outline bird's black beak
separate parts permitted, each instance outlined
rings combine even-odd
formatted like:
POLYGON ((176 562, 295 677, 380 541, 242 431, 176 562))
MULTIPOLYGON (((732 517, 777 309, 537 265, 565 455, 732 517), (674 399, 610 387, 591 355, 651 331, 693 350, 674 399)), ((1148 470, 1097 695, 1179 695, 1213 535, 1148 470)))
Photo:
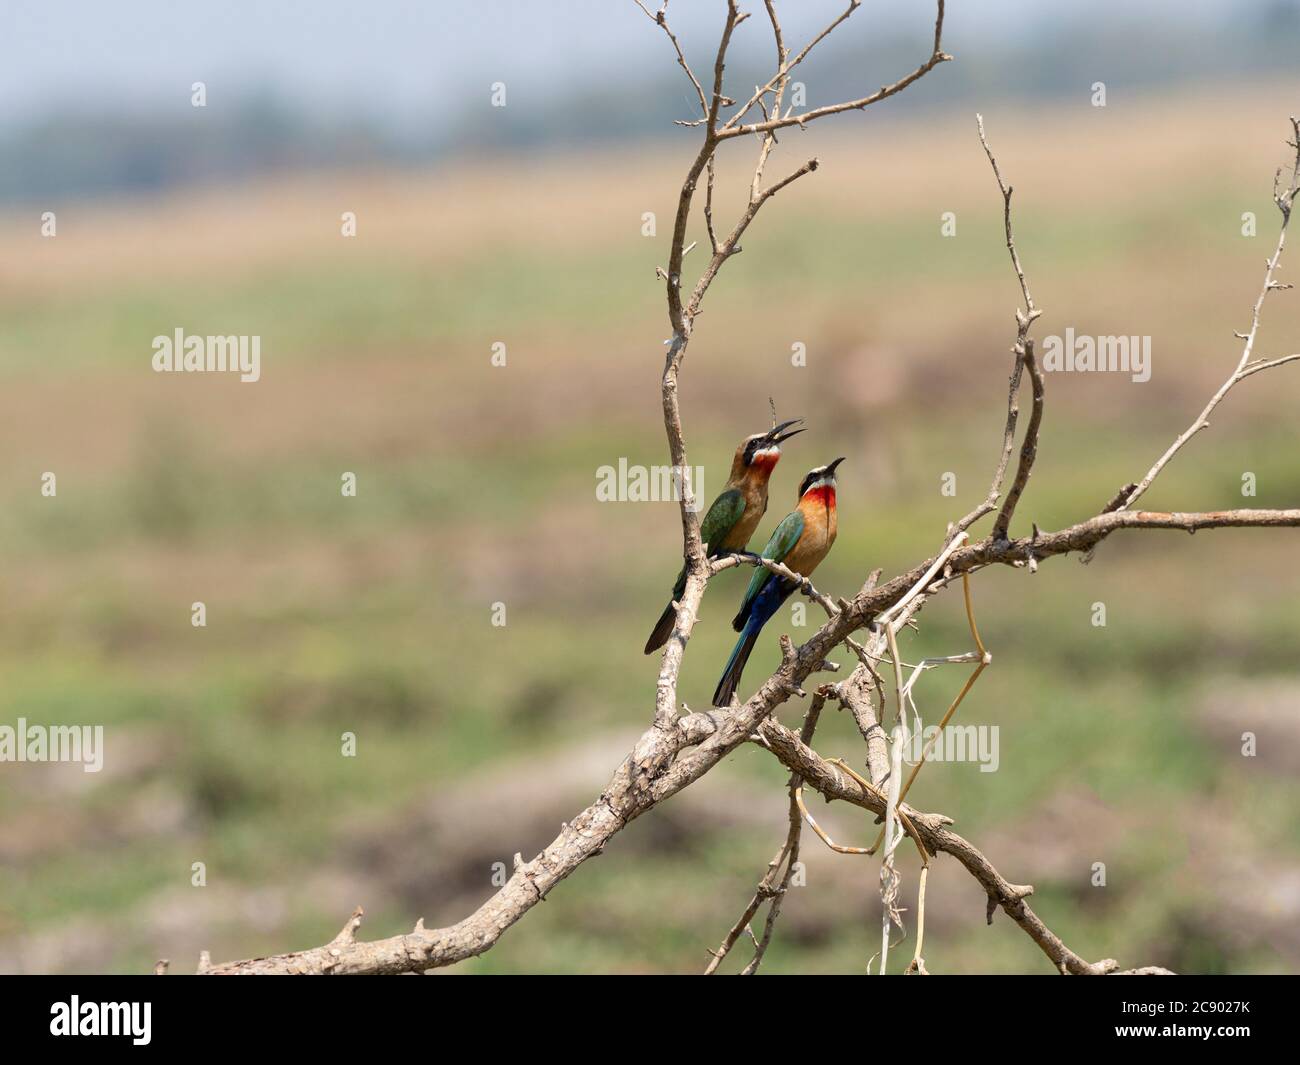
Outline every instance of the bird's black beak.
POLYGON ((846 460, 843 456, 836 459, 826 467, 825 473, 828 475, 833 476, 839 464, 846 460))
POLYGON ((805 430, 805 427, 790 429, 791 426, 801 425, 803 418, 797 418, 775 425, 765 437, 773 443, 778 444, 805 430))

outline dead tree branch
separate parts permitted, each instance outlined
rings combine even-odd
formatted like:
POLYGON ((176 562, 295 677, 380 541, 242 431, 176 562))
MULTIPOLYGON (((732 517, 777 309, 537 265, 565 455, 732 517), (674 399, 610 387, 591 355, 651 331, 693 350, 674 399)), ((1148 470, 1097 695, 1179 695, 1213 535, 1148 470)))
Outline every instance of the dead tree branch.
POLYGON ((1129 508, 1144 494, 1170 461, 1196 434, 1209 427, 1209 417, 1234 386, 1253 373, 1277 367, 1300 357, 1296 355, 1251 363, 1263 309, 1267 296, 1272 292, 1292 288, 1275 280, 1285 245, 1287 232, 1296 198, 1300 193, 1300 117, 1291 116, 1293 140, 1288 142, 1295 152, 1288 183, 1285 188, 1279 186, 1281 171, 1275 176, 1273 198, 1281 216, 1278 238, 1272 255, 1267 259, 1263 283, 1252 310, 1251 325, 1248 333, 1235 335, 1245 343, 1234 371, 1213 395, 1192 424, 1180 434, 1140 480, 1126 492, 1121 507, 1129 508))
POLYGON ((1033 342, 1027 334, 1042 311, 1035 306, 1015 243, 1011 209, 1013 187, 1004 183, 999 166, 986 138, 982 116, 976 115, 979 137, 1002 195, 1006 246, 1020 286, 1025 305, 1024 312, 1016 308, 1017 338, 1012 350, 1015 356, 1009 385, 1007 417, 999 459, 986 499, 955 524, 955 531, 964 531, 996 507, 1013 449, 1019 410, 1019 394, 1024 370, 1029 369, 1033 400, 1030 422, 1023 443, 1016 477, 995 523, 993 535, 995 539, 1005 539, 1017 504, 1027 483, 1036 455, 1043 412, 1044 384, 1042 372, 1036 361, 1033 342))
POLYGON ((817 168, 814 159, 765 189, 761 180, 777 130, 867 106, 896 94, 949 58, 942 50, 944 0, 938 0, 931 55, 911 74, 864 97, 795 115, 780 109, 791 71, 861 4, 857 0, 791 59, 772 2, 764 0, 776 45, 777 70, 724 124, 720 110, 735 103, 724 95, 724 68, 733 33, 746 17, 728 0, 709 88, 693 73, 666 22, 666 4, 650 17, 662 27, 699 97, 703 137, 679 193, 665 280, 671 336, 660 385, 664 422, 672 464, 682 472, 681 517, 688 580, 658 675, 653 719, 597 798, 529 862, 517 855, 513 876, 469 917, 445 928, 425 929, 421 920, 410 933, 367 943, 354 937, 362 915, 359 907, 336 938, 322 948, 201 967, 207 973, 392 973, 424 971, 479 955, 632 821, 696 781, 744 743, 766 748, 790 770, 791 813, 789 831, 744 912, 723 941, 711 970, 749 929, 756 952, 746 971, 756 969, 767 947, 798 852, 797 788, 805 786, 883 817, 893 808, 924 854, 950 854, 982 885, 992 912, 999 907, 1032 938, 1059 971, 1089 975, 1116 972, 1115 961, 1089 962, 1065 946, 1026 903, 1031 887, 1009 883, 977 848, 948 829, 950 818, 917 811, 899 798, 892 804, 877 786, 890 770, 890 750, 881 724, 884 691, 875 668, 886 653, 888 639, 956 578, 995 565, 1032 567, 1056 554, 1085 553, 1119 530, 1184 531, 1231 528, 1300 528, 1300 510, 1245 509, 1199 513, 1134 511, 1129 508, 1233 385, 1246 376, 1300 358, 1300 354, 1250 362, 1264 297, 1280 285, 1274 280, 1300 178, 1300 145, 1289 186, 1274 195, 1284 222, 1237 369, 1199 418, 1143 479, 1103 512, 1060 530, 1010 539, 1009 526, 1033 465, 1042 414, 1041 377, 1027 330, 1038 315, 1014 244, 1010 212, 1012 188, 1004 183, 980 123, 980 135, 1003 196, 1007 245, 1026 306, 1017 313, 1017 344, 1001 458, 986 502, 951 528, 941 551, 882 584, 874 572, 852 599, 831 600, 801 578, 801 588, 828 613, 826 622, 800 647, 781 636, 782 662, 745 703, 704 714, 678 714, 677 680, 708 579, 730 565, 761 564, 783 576, 796 577, 779 564, 742 554, 708 561, 701 540, 678 401, 679 376, 697 313, 713 280, 763 205, 792 182, 817 168), (715 153, 722 142, 750 134, 763 135, 747 206, 724 240, 717 239, 712 218, 715 153), (867 776, 860 781, 817 754, 810 745, 825 699, 834 697, 850 709, 866 743, 867 776), (851 646, 860 662, 848 678, 815 694, 799 736, 772 717, 841 644, 851 646), (1015 479, 990 537, 968 544, 966 528, 996 507, 1014 445, 1018 390, 1025 369, 1034 383, 1034 409, 1015 479), (705 219, 712 255, 685 300, 682 294, 682 270, 696 186, 706 173, 705 219), (771 902, 761 941, 749 927, 764 901, 771 902), (755 105, 765 112, 764 121, 745 124, 743 118, 755 105), (869 634, 861 645, 852 636, 865 628, 869 634))
MULTIPOLYGON (((798 862, 802 822, 797 792, 802 784, 802 777, 795 771, 788 782, 789 806, 787 836, 781 848, 769 863, 747 907, 711 959, 704 975, 713 974, 743 933, 747 930, 755 946, 754 956, 742 971, 742 975, 752 975, 757 972, 771 939, 783 900, 798 862), (769 903, 761 941, 753 935, 750 923, 764 902, 769 903)), ((826 697, 820 690, 814 697, 805 715, 799 736, 800 742, 806 745, 811 743, 826 697)))

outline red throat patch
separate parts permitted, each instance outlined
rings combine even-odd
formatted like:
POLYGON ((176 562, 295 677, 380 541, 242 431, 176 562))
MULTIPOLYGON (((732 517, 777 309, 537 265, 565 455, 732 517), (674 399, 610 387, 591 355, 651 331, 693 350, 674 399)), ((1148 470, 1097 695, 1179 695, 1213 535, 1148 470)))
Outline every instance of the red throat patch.
POLYGON ((820 485, 805 492, 802 498, 807 501, 812 502, 829 509, 836 507, 836 488, 832 485, 820 485))

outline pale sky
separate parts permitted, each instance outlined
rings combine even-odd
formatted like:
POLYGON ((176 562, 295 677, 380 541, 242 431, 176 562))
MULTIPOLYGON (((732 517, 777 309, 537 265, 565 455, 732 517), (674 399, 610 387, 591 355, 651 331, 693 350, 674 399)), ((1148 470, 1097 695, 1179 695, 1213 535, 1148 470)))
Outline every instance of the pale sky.
MULTIPOLYGON (((417 122, 427 126, 461 111, 494 80, 550 91, 569 84, 597 84, 605 78, 646 77, 672 61, 664 37, 629 0, 122 0, 0 0, 0 122, 12 127, 69 105, 85 110, 160 111, 188 106, 189 85, 198 79, 208 83, 210 103, 267 88, 307 111, 324 116, 361 112, 388 116, 398 128, 417 122)), ((1167 17, 1182 25, 1227 17, 1235 5, 1225 0, 950 0, 946 43, 952 52, 988 36, 1012 41, 1048 22, 1127 20, 1136 8, 1147 18, 1167 17)), ((921 40, 934 15, 930 0, 867 0, 839 36, 915 30, 921 40)), ((670 21, 694 56, 710 49, 721 20, 722 0, 677 0, 669 6, 670 21)), ((844 0, 786 0, 779 6, 792 44, 844 7, 844 0)), ((770 51, 759 0, 746 0, 755 17, 739 31, 736 58, 770 51)), ((1234 10, 1266 5, 1273 0, 1242 0, 1234 10)))

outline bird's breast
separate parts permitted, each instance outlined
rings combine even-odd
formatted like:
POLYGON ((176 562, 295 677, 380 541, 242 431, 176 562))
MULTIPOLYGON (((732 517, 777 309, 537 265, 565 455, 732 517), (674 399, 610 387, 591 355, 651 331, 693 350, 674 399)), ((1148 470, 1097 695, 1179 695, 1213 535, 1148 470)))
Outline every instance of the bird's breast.
POLYGON ((737 486, 741 492, 745 502, 744 510, 723 545, 727 550, 745 550, 753 536, 767 508, 767 496, 766 483, 759 485, 746 481, 737 486))
POLYGON ((810 493, 801 501, 800 510, 804 523, 804 528, 799 540, 785 561, 790 568, 807 577, 827 555, 837 535, 837 512, 832 488, 828 497, 809 498, 816 493, 810 493))

